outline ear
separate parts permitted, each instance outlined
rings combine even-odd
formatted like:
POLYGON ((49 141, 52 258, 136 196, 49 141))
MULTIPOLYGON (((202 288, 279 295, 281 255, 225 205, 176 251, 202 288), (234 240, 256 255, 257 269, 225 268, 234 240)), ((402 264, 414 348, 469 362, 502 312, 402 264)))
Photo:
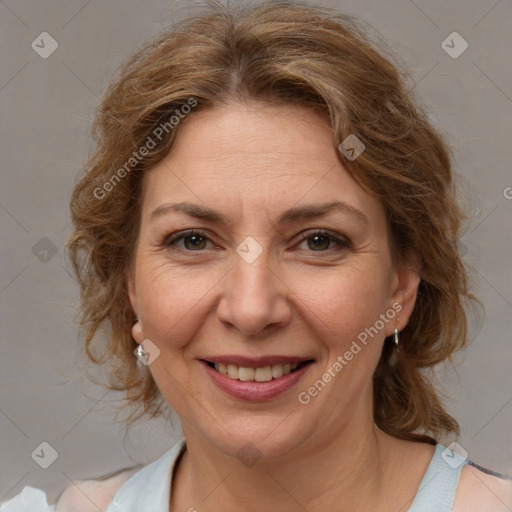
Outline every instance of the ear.
POLYGON ((397 312, 395 321, 387 323, 386 332, 386 337, 393 334, 395 327, 400 331, 406 326, 413 311, 417 296, 419 285, 421 280, 420 275, 420 258, 415 254, 410 253, 405 261, 407 262, 395 268, 392 276, 390 290, 390 302, 389 307, 397 312))
POLYGON ((125 273, 125 279, 126 287, 131 306, 135 314, 139 320, 135 322, 132 328, 132 335, 135 341, 140 344, 144 339, 137 300, 137 296, 135 284, 135 278, 134 273, 131 268, 128 268, 125 273))
POLYGON ((135 277, 134 272, 131 268, 127 268, 124 274, 125 276, 125 280, 126 288, 132 309, 137 317, 139 316, 138 313, 137 297, 135 283, 135 277))

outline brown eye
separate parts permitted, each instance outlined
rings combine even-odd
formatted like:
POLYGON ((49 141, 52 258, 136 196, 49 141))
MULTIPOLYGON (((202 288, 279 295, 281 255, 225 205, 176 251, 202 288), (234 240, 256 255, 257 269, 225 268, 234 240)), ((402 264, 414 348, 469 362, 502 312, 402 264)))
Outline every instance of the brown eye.
POLYGON ((191 235, 183 237, 185 247, 190 250, 194 250, 203 249, 206 245, 206 238, 199 235, 191 235))
POLYGON ((332 241, 330 237, 323 235, 316 235, 308 237, 308 247, 313 250, 324 250, 328 249, 331 242, 332 241))
POLYGON ((351 248, 351 244, 347 239, 339 238, 333 234, 327 231, 318 231, 306 233, 301 238, 300 246, 303 242, 307 242, 307 246, 306 250, 317 252, 322 252, 346 250, 351 248))
POLYGON ((189 231, 176 234, 166 239, 164 243, 165 247, 171 248, 175 248, 190 252, 194 251, 198 252, 207 248, 207 245, 210 240, 205 234, 199 231, 189 231))

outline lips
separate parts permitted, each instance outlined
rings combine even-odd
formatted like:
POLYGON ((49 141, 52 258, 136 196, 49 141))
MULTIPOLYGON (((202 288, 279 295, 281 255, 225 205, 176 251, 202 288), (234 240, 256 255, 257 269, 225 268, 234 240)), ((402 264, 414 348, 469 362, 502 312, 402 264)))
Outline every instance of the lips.
POLYGON ((249 357, 232 355, 232 356, 214 356, 199 360, 204 368, 218 387, 231 396, 248 400, 262 400, 272 398, 282 393, 294 385, 310 367, 314 360, 302 357, 278 356, 249 357))

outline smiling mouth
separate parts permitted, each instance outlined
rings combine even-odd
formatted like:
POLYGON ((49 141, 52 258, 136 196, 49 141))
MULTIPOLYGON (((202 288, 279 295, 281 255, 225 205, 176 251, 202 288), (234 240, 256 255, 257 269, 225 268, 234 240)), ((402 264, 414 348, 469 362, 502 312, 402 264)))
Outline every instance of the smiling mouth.
POLYGON ((253 382, 268 382, 279 378, 283 376, 294 372, 309 364, 313 363, 313 360, 292 363, 268 365, 261 367, 248 367, 238 366, 233 364, 215 363, 206 360, 202 360, 209 366, 221 374, 233 380, 253 382))

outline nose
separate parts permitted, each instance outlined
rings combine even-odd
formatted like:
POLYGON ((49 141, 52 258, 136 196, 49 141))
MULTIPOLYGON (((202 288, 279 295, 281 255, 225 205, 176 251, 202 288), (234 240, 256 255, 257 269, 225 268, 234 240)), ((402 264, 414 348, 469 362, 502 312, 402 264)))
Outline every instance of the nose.
POLYGON ((268 250, 264 250, 262 254, 254 261, 249 263, 235 253, 233 259, 233 266, 231 270, 223 281, 224 286, 217 310, 217 315, 220 321, 236 328, 245 336, 256 336, 271 328, 282 327, 290 321, 291 315, 291 310, 288 299, 290 290, 279 277, 279 270, 276 264, 271 265, 268 250))

